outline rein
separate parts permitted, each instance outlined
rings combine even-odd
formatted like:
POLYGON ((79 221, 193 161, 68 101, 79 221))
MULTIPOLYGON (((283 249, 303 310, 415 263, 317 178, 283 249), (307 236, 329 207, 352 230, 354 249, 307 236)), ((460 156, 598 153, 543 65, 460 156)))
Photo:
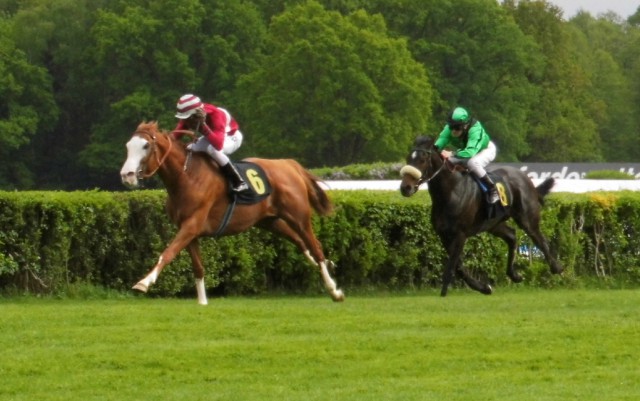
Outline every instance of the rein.
MULTIPOLYGON (((157 145, 157 139, 155 134, 151 134, 144 132, 135 132, 135 135, 145 135, 151 138, 152 151, 156 158, 157 163, 157 167, 153 171, 141 174, 141 178, 148 178, 154 175, 166 160, 172 149, 172 142, 169 138, 169 147, 166 153, 160 159, 156 151, 157 145)), ((140 172, 142 173, 142 169, 140 172)))
MULTIPOLYGON (((196 135, 193 131, 189 130, 175 130, 171 132, 174 133, 180 133, 186 135, 187 135, 191 138, 191 142, 194 143, 196 142, 196 135)), ((192 156, 193 152, 190 148, 186 148, 188 149, 188 153, 183 167, 183 171, 186 172, 190 163, 192 156)), ((199 123, 198 126, 199 128, 199 123)))
MULTIPOLYGON (((444 160, 443 161, 443 162, 439 168, 429 177, 425 177, 426 169, 425 171, 421 176, 419 180, 418 181, 416 186, 420 186, 422 183, 429 182, 437 176, 445 167, 448 161, 444 160)), ((429 158, 429 167, 431 167, 431 155, 433 151, 431 150, 418 149, 414 149, 414 151, 424 151, 427 155, 429 158)))

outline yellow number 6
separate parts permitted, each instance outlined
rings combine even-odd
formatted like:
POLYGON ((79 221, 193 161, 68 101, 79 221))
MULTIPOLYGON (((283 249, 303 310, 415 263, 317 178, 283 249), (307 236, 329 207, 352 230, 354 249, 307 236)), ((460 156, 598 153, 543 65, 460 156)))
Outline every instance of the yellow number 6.
POLYGON ((266 189, 264 182, 257 171, 253 169, 248 169, 246 172, 247 177, 249 182, 257 194, 261 195, 265 193, 266 189))

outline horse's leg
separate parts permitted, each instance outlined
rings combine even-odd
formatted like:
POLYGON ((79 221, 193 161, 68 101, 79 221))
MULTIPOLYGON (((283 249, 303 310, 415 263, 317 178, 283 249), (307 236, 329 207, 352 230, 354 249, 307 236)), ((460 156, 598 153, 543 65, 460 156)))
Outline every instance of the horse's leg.
MULTIPOLYGON (((165 266, 173 260, 181 250, 185 248, 196 236, 196 231, 187 224, 183 224, 174 238, 164 251, 161 254, 156 264, 148 274, 135 285, 132 288, 142 292, 147 292, 149 287, 154 284, 157 278, 165 266)), ((195 224, 196 220, 191 219, 195 224)))
POLYGON ((489 230, 490 233, 502 239, 506 243, 508 248, 507 275, 514 283, 518 283, 522 282, 523 278, 514 268, 515 253, 517 245, 517 241, 515 229, 514 229, 503 222, 489 230))
POLYGON ((461 259, 456 269, 456 271, 465 282, 470 288, 479 292, 486 295, 490 295, 493 293, 493 289, 490 284, 481 282, 472 277, 468 272, 463 266, 461 259))
POLYGON ((334 267, 334 263, 326 259, 320 243, 313 232, 310 214, 303 216, 297 215, 290 215, 282 216, 282 220, 275 220, 269 228, 285 236, 298 245, 308 259, 314 264, 319 266, 325 287, 334 301, 339 302, 344 300, 344 293, 337 286, 330 274, 328 269, 334 267), (302 245, 298 244, 296 241, 302 239, 302 245))
POLYGON ((548 243, 546 239, 542 234, 539 229, 529 231, 525 230, 534 243, 543 253, 550 267, 550 271, 555 274, 561 274, 564 269, 551 253, 548 243))
MULTIPOLYGON (((297 233, 284 219, 277 218, 260 223, 260 227, 270 231, 287 239, 297 246, 310 263, 319 268, 319 264, 311 254, 304 241, 297 233)), ((335 274, 335 263, 329 259, 325 259, 329 270, 335 274)))
POLYGON ((562 273, 564 269, 551 253, 548 243, 546 239, 541 232, 539 226, 539 213, 537 217, 529 213, 527 220, 519 216, 513 216, 519 226, 532 239, 534 243, 543 253, 552 273, 557 274, 562 273))
POLYGON ((204 278, 205 273, 204 268, 202 261, 198 239, 194 238, 187 246, 187 250, 191 258, 197 293, 198 301, 199 305, 207 305, 208 303, 206 292, 206 288, 204 278))
POLYGON ((493 290, 489 284, 481 282, 472 277, 464 267, 461 256, 466 242, 466 237, 462 234, 457 234, 453 237, 441 236, 442 242, 448 254, 448 260, 443 275, 443 280, 441 292, 441 296, 446 296, 448 291, 448 287, 453 280, 454 274, 458 274, 470 288, 486 295, 492 294, 493 290))
POLYGON ((443 297, 447 295, 448 287, 453 280, 454 274, 457 270, 461 269, 461 256, 466 240, 465 236, 462 234, 458 234, 454 236, 448 236, 443 234, 440 235, 442 243, 448 254, 448 258, 442 277, 442 281, 441 296, 443 297))
POLYGON ((272 218, 274 219, 264 220, 259 223, 259 227, 263 228, 288 240, 298 247, 303 254, 314 266, 318 266, 317 261, 312 256, 304 241, 287 223, 287 222, 279 218, 272 218))

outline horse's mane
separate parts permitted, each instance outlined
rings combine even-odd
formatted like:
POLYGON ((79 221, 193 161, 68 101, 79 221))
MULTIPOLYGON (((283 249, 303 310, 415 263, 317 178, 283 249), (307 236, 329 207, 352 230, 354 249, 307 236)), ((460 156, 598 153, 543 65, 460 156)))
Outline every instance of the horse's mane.
POLYGON ((172 132, 164 130, 160 128, 157 121, 150 121, 148 122, 145 121, 141 122, 135 132, 144 132, 150 134, 158 134, 166 137, 170 140, 177 143, 181 144, 183 149, 186 149, 186 144, 180 140, 176 140, 172 135, 168 135, 172 132))
MULTIPOLYGON (((144 121, 140 123, 135 132, 141 132, 153 135, 158 135, 166 137, 168 140, 172 141, 174 146, 179 145, 173 149, 180 148, 183 152, 187 153, 186 147, 187 143, 177 139, 170 135, 171 132, 160 128, 158 122, 154 120, 155 121, 144 121)), ((192 162, 198 159, 208 168, 214 170, 218 169, 217 165, 211 158, 204 154, 193 152, 191 163, 192 162)))
POLYGON ((150 121, 148 122, 144 121, 139 124, 139 125, 136 130, 137 131, 151 132, 151 131, 159 133, 166 135, 168 133, 166 132, 161 130, 158 125, 157 121, 150 121))
POLYGON ((424 147, 428 149, 432 147, 432 145, 433 147, 435 142, 433 138, 426 136, 418 136, 415 140, 414 144, 416 148, 417 147, 424 147))

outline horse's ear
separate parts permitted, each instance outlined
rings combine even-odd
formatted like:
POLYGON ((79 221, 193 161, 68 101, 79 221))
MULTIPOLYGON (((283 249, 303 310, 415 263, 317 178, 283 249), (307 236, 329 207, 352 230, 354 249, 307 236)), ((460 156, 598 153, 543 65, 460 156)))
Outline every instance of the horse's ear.
POLYGON ((416 137, 414 144, 417 147, 425 146, 430 147, 432 146, 434 142, 433 139, 427 136, 423 135, 416 137))

